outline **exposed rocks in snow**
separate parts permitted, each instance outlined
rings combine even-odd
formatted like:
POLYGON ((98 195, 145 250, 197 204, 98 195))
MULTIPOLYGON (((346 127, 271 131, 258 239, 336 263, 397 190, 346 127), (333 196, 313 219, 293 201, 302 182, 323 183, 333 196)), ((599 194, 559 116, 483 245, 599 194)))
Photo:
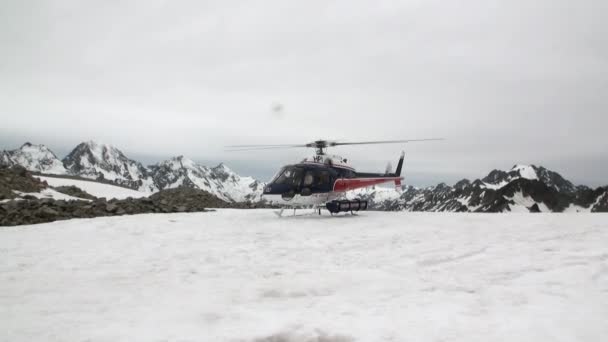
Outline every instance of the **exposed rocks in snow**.
MULTIPOLYGON (((203 190, 183 187, 159 191, 149 197, 105 200, 105 198, 97 198, 72 185, 71 187, 57 187, 55 190, 68 195, 70 200, 47 198, 41 198, 28 194, 18 199, 0 202, 0 226, 7 226, 42 223, 75 218, 87 218, 148 213, 162 213, 195 212, 204 211, 208 208, 250 208, 263 207, 263 203, 250 204, 240 203, 229 203, 203 190)), ((24 186, 18 185, 25 192, 36 194, 34 190, 46 185, 42 183, 27 183, 38 180, 25 173, 26 182, 24 186)), ((18 180, 17 184, 25 183, 23 180, 18 180)), ((3 180, 4 175, 0 174, 3 180)), ((4 188, 0 187, 0 192, 4 188)))
POLYGON ((96 199, 92 201, 41 199, 30 198, 5 202, 0 204, 0 226, 7 226, 42 223, 75 218, 90 218, 97 217, 149 213, 199 212, 209 208, 242 207, 221 200, 205 191, 186 188, 179 188, 161 191, 147 198, 116 200, 108 201, 104 198, 96 199))
POLYGON ((88 193, 77 187, 72 185, 73 186, 61 186, 52 188, 54 189, 54 190, 67 195, 83 199, 89 199, 93 200, 97 198, 96 197, 88 193))
POLYGON ((47 184, 37 179, 32 177, 31 173, 23 167, 18 165, 6 168, 0 168, 0 200, 12 199, 17 197, 17 193, 15 191, 26 193, 40 192, 42 190, 47 188, 47 184))
POLYGON ((591 210, 591 212, 604 212, 604 213, 608 212, 608 186, 606 187, 599 188, 595 190, 596 198, 596 200, 591 210))

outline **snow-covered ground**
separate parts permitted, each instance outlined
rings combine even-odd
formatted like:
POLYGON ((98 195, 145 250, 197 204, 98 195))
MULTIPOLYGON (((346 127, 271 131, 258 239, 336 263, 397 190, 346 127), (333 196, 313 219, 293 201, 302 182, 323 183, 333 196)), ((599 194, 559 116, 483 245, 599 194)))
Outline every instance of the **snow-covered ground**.
POLYGON ((40 179, 47 182, 51 186, 55 187, 62 186, 75 186, 92 195, 98 197, 104 197, 108 199, 115 198, 120 199, 124 199, 128 197, 137 198, 146 197, 150 195, 150 193, 146 193, 118 186, 92 181, 77 180, 68 178, 61 178, 41 176, 35 176, 40 179))
MULTIPOLYGON (((14 191, 13 192, 20 196, 24 196, 29 195, 41 199, 47 198, 57 200, 64 200, 69 201, 74 200, 78 200, 91 201, 89 200, 71 196, 64 194, 52 189, 48 188, 39 192, 27 193, 26 192, 14 191)), ((18 197, 17 200, 21 200, 18 197)), ((5 200, 8 201, 10 200, 5 200)))
POLYGON ((8 341, 307 341, 518 341, 605 341, 608 336, 608 216, 601 214, 473 214, 368 212, 355 216, 311 216, 278 218, 269 210, 222 210, 212 213, 143 215, 68 221, 0 229, 0 341, 8 341))

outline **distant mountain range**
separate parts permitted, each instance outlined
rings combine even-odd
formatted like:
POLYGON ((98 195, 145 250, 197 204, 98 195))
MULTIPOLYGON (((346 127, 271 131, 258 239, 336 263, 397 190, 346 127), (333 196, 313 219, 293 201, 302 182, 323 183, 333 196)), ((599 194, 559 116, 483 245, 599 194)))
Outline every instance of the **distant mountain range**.
MULTIPOLYGON (((486 177, 472 181, 464 179, 451 186, 443 183, 427 188, 405 186, 400 189, 377 187, 354 191, 346 195, 352 198, 356 197, 368 200, 372 209, 396 211, 473 212, 608 212, 608 187, 591 188, 584 186, 576 186, 556 172, 535 165, 516 165, 508 171, 493 170, 486 177)), ((62 161, 46 146, 27 143, 15 150, 0 152, 0 166, 20 165, 32 171, 48 174, 77 176, 109 182, 148 193, 179 187, 187 187, 205 190, 224 200, 231 202, 257 202, 261 200, 265 184, 250 177, 241 177, 222 163, 214 167, 202 166, 181 155, 147 167, 131 159, 118 149, 110 145, 90 141, 79 144, 62 161)))
POLYGON ((601 187, 594 189, 584 186, 576 186, 556 172, 532 165, 516 165, 509 171, 494 170, 482 179, 471 181, 464 179, 451 186, 442 183, 436 186, 425 188, 419 188, 408 186, 398 190, 386 188, 364 189, 349 195, 353 197, 358 197, 370 201, 372 209, 395 211, 399 210, 412 211, 453 212, 608 212, 608 187, 601 187))
POLYGON ((112 183, 148 193, 183 186, 201 189, 209 192, 221 199, 231 202, 259 201, 265 185, 250 177, 241 177, 222 163, 213 168, 202 166, 187 158, 180 156, 146 167, 140 163, 129 158, 120 150, 110 145, 90 141, 79 144, 61 161, 46 145, 37 145, 26 143, 16 150, 0 152, 0 166, 20 165, 31 171, 47 174, 79 176, 85 178, 107 181, 112 183))

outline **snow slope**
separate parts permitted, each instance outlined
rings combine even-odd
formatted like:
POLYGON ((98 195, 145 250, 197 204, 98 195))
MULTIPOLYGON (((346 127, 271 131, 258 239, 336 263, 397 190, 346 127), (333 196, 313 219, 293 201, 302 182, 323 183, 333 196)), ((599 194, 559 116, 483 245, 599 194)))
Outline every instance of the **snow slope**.
MULTIPOLYGON (((35 197, 39 199, 48 199, 61 200, 70 201, 74 200, 85 201, 91 201, 89 200, 67 195, 54 190, 55 189, 43 189, 42 191, 38 192, 26 193, 28 192, 12 191, 19 195, 19 197, 15 200, 21 200, 20 197, 27 196, 31 196, 35 197)), ((10 200, 5 200, 6 203, 10 200)))
POLYGON ((56 222, 48 224, 0 229, 0 341, 262 341, 266 342, 423 341, 603 341, 608 335, 608 216, 601 214, 451 214, 447 213, 365 212, 359 216, 287 217, 278 220, 269 210, 222 210, 211 213, 130 216, 56 222))
POLYGON ((91 181, 78 180, 66 178, 60 178, 40 176, 35 176, 41 180, 46 181, 51 187, 66 186, 75 186, 88 193, 99 198, 104 197, 108 199, 116 198, 117 199, 124 199, 128 197, 137 198, 146 197, 151 194, 129 189, 122 187, 91 181))

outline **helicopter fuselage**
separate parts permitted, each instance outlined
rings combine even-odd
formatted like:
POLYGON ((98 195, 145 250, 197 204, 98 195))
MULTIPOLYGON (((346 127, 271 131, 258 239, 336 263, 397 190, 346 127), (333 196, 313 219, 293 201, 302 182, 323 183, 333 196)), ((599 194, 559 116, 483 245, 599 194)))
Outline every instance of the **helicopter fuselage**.
POLYGON ((289 207, 316 206, 344 197, 346 192, 352 190, 390 182, 394 182, 396 186, 400 186, 402 178, 400 174, 403 155, 397 173, 358 173, 351 167, 339 162, 323 162, 314 159, 283 167, 264 189, 263 198, 271 203, 289 207))

